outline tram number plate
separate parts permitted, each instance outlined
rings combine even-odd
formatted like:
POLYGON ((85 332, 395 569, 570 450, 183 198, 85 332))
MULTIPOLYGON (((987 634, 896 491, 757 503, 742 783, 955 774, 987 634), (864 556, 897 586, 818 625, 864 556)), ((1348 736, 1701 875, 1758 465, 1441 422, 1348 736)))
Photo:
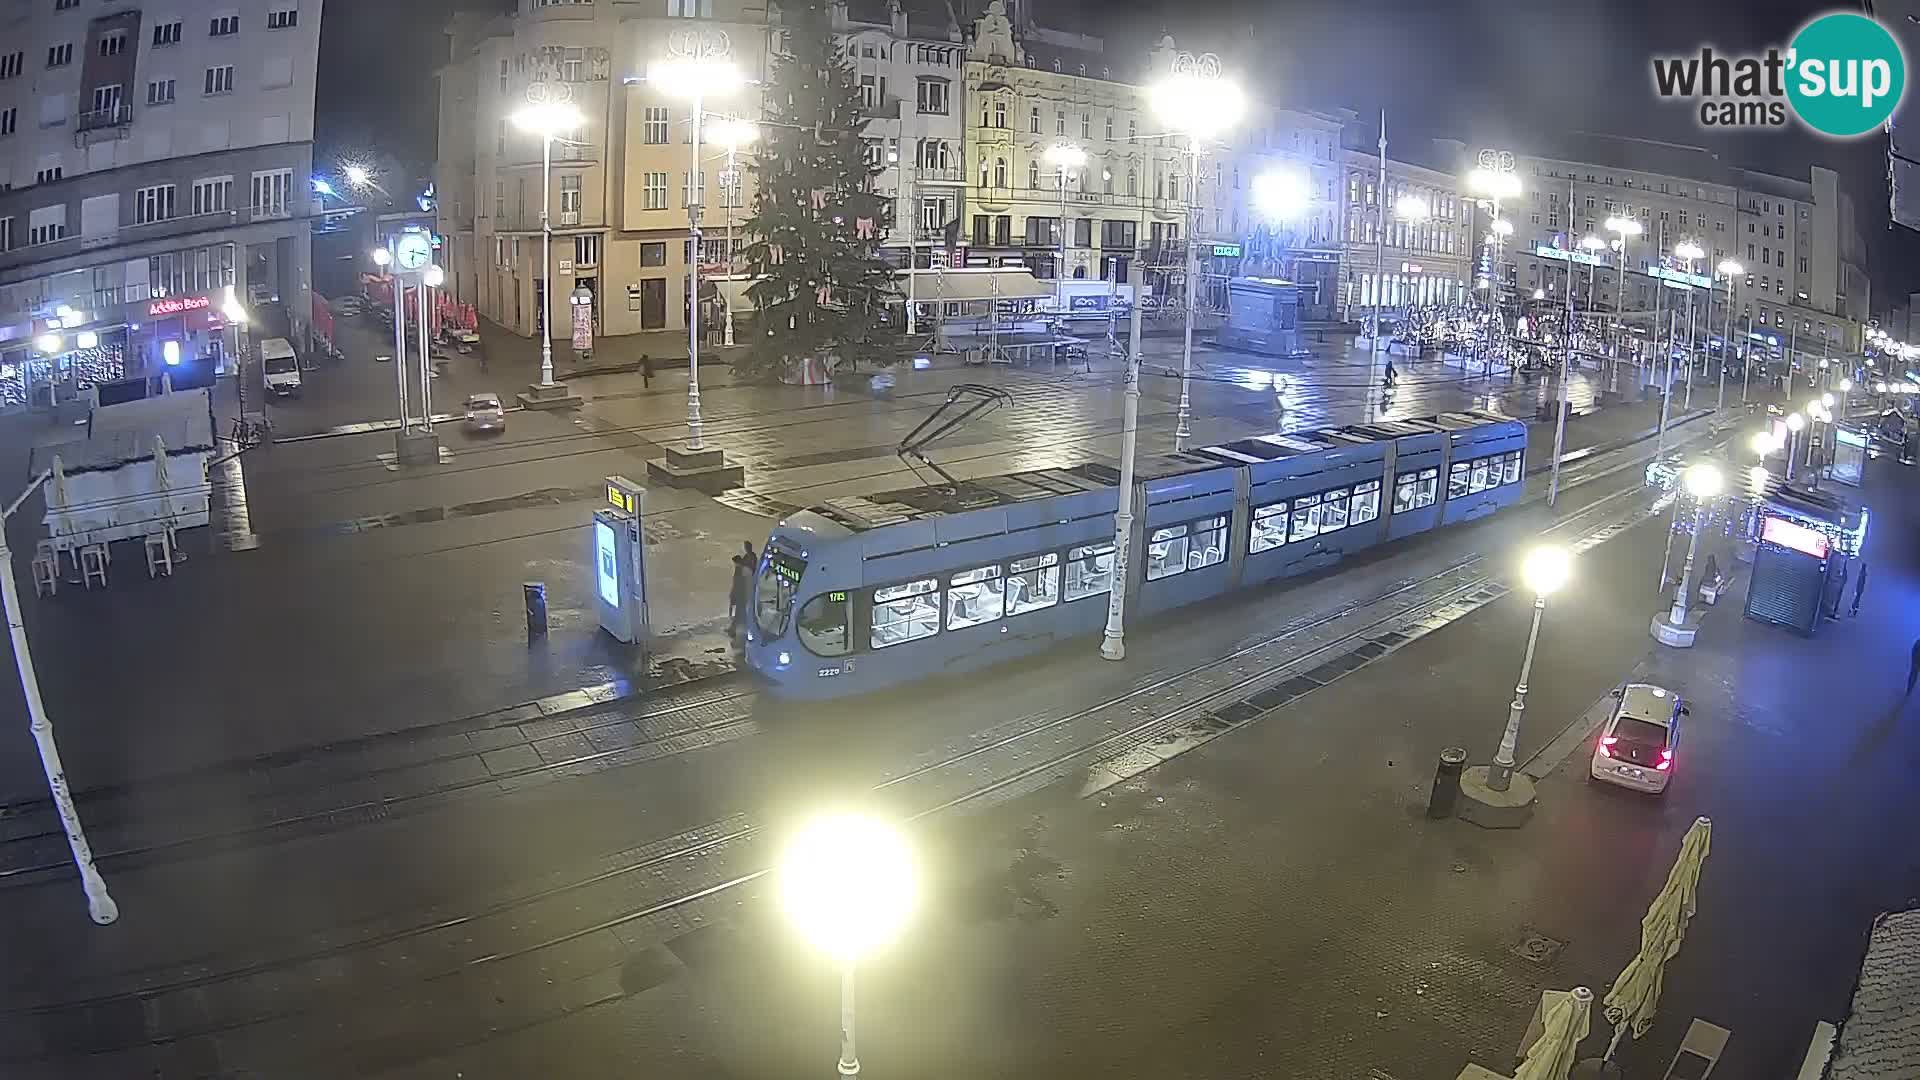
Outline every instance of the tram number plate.
POLYGON ((842 665, 835 667, 822 667, 817 670, 817 677, 825 678, 838 676, 844 674, 852 674, 855 669, 855 661, 848 658, 842 665))

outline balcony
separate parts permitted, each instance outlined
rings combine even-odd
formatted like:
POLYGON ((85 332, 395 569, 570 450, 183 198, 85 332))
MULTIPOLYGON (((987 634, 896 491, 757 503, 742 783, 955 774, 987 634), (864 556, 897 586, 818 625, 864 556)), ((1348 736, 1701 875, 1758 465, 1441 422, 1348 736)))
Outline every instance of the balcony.
POLYGON ((964 170, 958 166, 941 168, 922 165, 915 169, 913 174, 918 183, 939 184, 959 184, 965 182, 964 170))
POLYGON ((902 99, 894 96, 889 96, 877 105, 866 106, 866 119, 873 120, 900 120, 902 113, 902 99))
POLYGON ((83 111, 78 116, 76 126, 76 145, 82 145, 105 138, 126 138, 132 121, 132 107, 123 103, 105 108, 83 111))

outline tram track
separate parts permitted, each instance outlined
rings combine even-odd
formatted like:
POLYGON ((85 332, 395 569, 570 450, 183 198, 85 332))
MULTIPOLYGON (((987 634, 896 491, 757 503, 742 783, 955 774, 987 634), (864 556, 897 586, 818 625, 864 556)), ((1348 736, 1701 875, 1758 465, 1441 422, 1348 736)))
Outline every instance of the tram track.
MULTIPOLYGON (((1300 620, 1221 656, 1162 673, 1100 703, 1022 727, 992 741, 945 755, 880 781, 874 788, 910 802, 903 816, 917 820, 969 806, 1029 784, 1045 785, 1085 762, 1103 760, 1120 748, 1148 745, 1188 718, 1265 680, 1277 679, 1391 624, 1423 616, 1486 588, 1499 574, 1471 572, 1486 565, 1487 555, 1473 554, 1437 571, 1300 620), (1281 663, 1267 666, 1119 729, 1079 735, 1069 729, 1116 709, 1127 709, 1183 682, 1212 673, 1358 614, 1363 621, 1281 663), (1067 736, 1066 745, 1036 761, 1002 771, 983 782, 968 782, 984 757, 1020 749, 1053 732, 1067 736), (1463 573, 1460 581, 1382 614, 1369 610, 1417 591, 1443 575, 1463 573)), ((116 992, 0 1010, 13 1023, 70 1012, 138 1006, 149 1013, 164 1012, 155 1003, 169 995, 201 992, 295 969, 396 947, 483 920, 510 916, 533 904, 568 898, 572 912, 591 914, 578 894, 610 882, 702 858, 727 845, 744 846, 765 836, 764 826, 746 821, 723 836, 665 851, 479 908, 470 914, 393 929, 331 946, 116 992)), ((603 915, 503 947, 478 950, 417 975, 411 982, 435 984, 520 958, 532 957, 603 932, 736 893, 769 873, 763 865, 715 867, 711 880, 617 907, 603 915)), ((269 1006, 262 1006, 148 1038, 147 1043, 206 1036, 308 1015, 315 1010, 355 1006, 358 1002, 320 1001, 269 1006)), ((1604 497, 1556 520, 1549 531, 1569 527, 1642 490, 1636 486, 1604 497)), ((1609 537, 1651 515, 1650 509, 1588 531, 1589 536, 1609 537)), ((135 1041, 102 1050, 137 1048, 145 1042, 135 1041)))

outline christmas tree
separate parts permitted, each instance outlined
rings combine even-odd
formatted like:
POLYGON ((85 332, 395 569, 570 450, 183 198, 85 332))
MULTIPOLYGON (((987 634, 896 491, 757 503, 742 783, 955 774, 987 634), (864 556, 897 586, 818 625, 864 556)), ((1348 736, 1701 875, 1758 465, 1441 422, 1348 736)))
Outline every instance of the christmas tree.
POLYGON ((887 305, 898 297, 891 266, 879 257, 879 243, 891 220, 891 199, 874 191, 874 178, 885 166, 870 156, 862 131, 868 117, 853 66, 836 49, 826 4, 789 3, 780 9, 786 52, 775 59, 765 98, 761 145, 753 166, 757 183, 743 259, 756 280, 747 291, 758 313, 748 358, 736 366, 747 373, 773 377, 793 370, 809 357, 831 370, 897 361, 899 340, 887 305))

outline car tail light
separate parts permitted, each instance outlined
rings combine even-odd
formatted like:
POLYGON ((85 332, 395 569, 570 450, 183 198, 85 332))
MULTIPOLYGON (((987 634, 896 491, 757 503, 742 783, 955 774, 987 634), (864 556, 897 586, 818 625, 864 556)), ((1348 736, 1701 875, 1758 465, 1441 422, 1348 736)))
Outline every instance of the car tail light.
POLYGON ((1617 738, 1610 736, 1601 738, 1598 748, 1599 753, 1604 757, 1612 757, 1610 747, 1617 742, 1617 738))
POLYGON ((1672 763, 1672 753, 1671 749, 1663 749, 1661 752, 1661 760, 1656 766, 1657 771, 1666 771, 1670 770, 1672 763))

